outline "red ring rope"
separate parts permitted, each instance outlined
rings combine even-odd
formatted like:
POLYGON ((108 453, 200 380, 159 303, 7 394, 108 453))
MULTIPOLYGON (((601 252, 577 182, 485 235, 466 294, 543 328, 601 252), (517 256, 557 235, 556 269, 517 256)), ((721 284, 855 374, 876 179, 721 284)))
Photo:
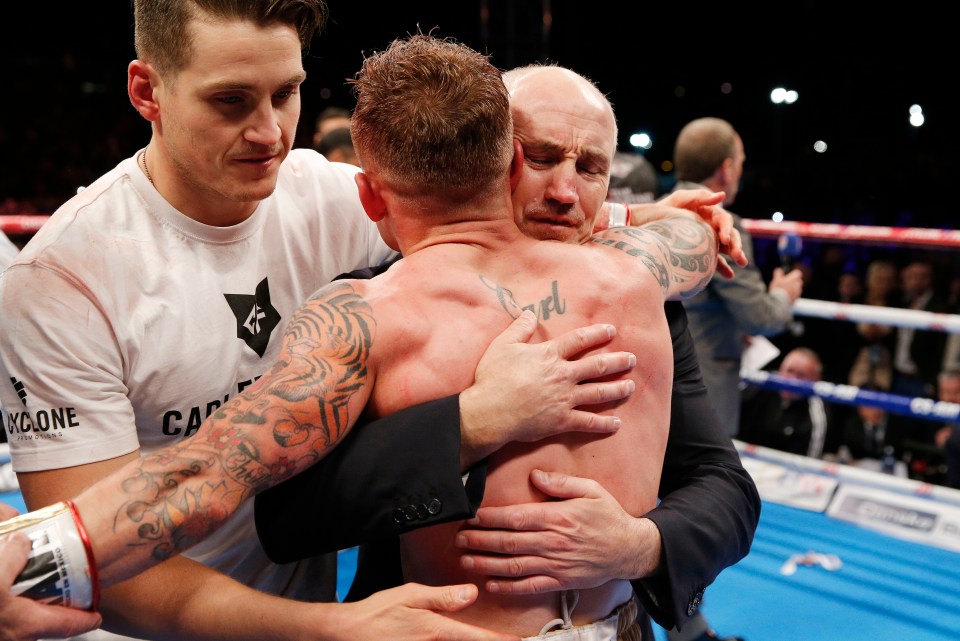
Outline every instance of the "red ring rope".
POLYGON ((786 221, 778 223, 768 220, 744 219, 742 222, 745 229, 757 237, 776 237, 786 233, 792 233, 805 238, 826 240, 849 241, 860 241, 866 243, 877 243, 919 247, 932 247, 946 249, 960 248, 960 230, 946 230, 930 228, 911 228, 833 224, 786 221))

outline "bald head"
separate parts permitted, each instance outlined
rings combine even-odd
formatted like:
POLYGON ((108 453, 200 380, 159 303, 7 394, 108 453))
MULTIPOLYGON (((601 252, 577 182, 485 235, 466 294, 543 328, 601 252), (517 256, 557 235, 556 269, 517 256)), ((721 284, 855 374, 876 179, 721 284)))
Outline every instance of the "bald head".
POLYGON ((589 238, 597 214, 607 195, 611 168, 617 142, 616 120, 610 103, 588 79, 568 69, 555 66, 535 65, 512 70, 504 74, 503 79, 510 96, 510 109, 513 116, 515 137, 522 147, 524 166, 513 192, 515 222, 525 234, 538 239, 568 242, 583 242, 589 238))
POLYGON ((549 65, 531 65, 506 71, 502 76, 510 95, 510 101, 516 127, 521 126, 515 121, 520 117, 540 119, 555 114, 566 114, 572 117, 592 120, 598 125, 597 130, 609 139, 611 159, 616 150, 617 124, 611 103, 589 79, 567 68, 549 65))

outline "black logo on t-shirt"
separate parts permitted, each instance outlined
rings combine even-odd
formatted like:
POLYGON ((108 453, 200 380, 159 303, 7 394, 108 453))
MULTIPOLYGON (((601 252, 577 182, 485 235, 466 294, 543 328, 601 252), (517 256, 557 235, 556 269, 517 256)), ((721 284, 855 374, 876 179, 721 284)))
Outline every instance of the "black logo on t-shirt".
POLYGON ((249 347, 262 357, 266 350, 272 332, 280 322, 280 313, 271 305, 268 283, 266 278, 257 285, 255 295, 225 294, 226 299, 237 320, 237 337, 243 339, 249 347))

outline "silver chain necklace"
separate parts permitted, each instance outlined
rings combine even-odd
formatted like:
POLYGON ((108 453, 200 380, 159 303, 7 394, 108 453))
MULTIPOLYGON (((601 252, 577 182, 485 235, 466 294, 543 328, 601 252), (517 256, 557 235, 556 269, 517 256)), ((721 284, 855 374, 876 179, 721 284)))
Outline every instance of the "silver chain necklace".
POLYGON ((156 187, 148 169, 147 164, 146 157, 148 146, 144 148, 144 149, 140 156, 142 163, 143 170, 150 183, 155 187, 156 187))

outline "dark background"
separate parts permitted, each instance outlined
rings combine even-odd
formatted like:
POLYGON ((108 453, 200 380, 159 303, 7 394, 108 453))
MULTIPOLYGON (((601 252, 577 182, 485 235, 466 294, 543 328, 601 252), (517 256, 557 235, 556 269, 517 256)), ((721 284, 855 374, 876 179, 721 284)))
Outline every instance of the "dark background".
MULTIPOLYGON (((644 153, 658 168, 671 157, 673 140, 681 125, 693 118, 711 114, 729 119, 743 136, 747 157, 741 194, 733 210, 748 218, 766 218, 778 210, 789 220, 906 226, 954 227, 952 188, 957 178, 956 33, 950 30, 946 4, 922 1, 881 8, 879 4, 813 1, 742 6, 729 3, 668 3, 503 0, 391 3, 331 0, 331 16, 325 33, 314 41, 308 56, 298 146, 307 146, 315 115, 326 105, 352 106, 346 79, 359 68, 364 52, 384 48, 392 38, 420 30, 452 36, 485 53, 502 69, 538 60, 558 62, 591 77, 614 103, 620 124, 620 149, 629 150, 628 134, 642 129, 653 137, 654 146, 644 153), (769 91, 780 84, 800 92, 794 105, 772 105, 769 91), (908 108, 916 102, 923 107, 927 123, 917 130, 908 123, 908 108), (829 144, 825 155, 812 151, 816 139, 829 144), (721 84, 729 83, 733 91, 721 93, 721 84)), ((134 57, 132 13, 126 0, 54 2, 21 6, 22 19, 4 18, 0 43, 5 68, 0 114, 0 149, 5 164, 0 176, 0 211, 50 211, 75 191, 145 144, 150 131, 127 101, 125 82, 126 64, 134 57)), ((661 181, 668 187, 673 177, 665 172, 661 181)))

